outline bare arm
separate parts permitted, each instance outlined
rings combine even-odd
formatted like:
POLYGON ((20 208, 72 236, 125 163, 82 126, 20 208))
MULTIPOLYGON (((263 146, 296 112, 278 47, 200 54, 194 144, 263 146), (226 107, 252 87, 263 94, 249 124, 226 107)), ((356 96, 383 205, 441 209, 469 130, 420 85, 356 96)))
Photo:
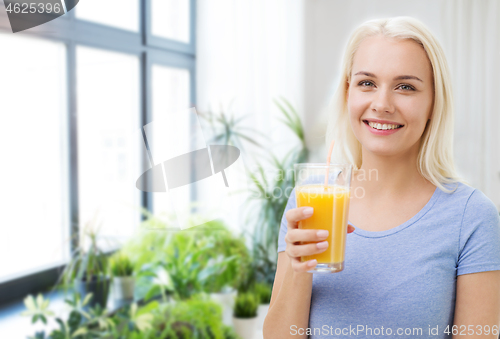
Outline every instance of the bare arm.
POLYGON ((312 274, 305 272, 294 272, 292 268, 291 262, 285 252, 278 253, 278 261, 276 274, 270 303, 270 307, 264 323, 263 331, 265 339, 278 338, 307 338, 306 334, 298 335, 293 331, 294 327, 297 332, 300 327, 304 329, 308 327, 312 284, 312 274))
MULTIPOLYGON (((318 264, 315 259, 305 262, 300 261, 301 256, 324 252, 328 247, 317 246, 319 242, 326 243, 327 234, 323 235, 318 234, 318 230, 298 229, 298 222, 311 216, 313 214, 304 214, 305 207, 300 208, 290 209, 286 214, 288 231, 285 240, 287 244, 285 252, 278 253, 278 262, 269 310, 264 322, 263 333, 265 339, 307 338, 305 331, 309 323, 309 316, 312 287, 312 274, 306 272, 318 264), (305 242, 313 242, 311 243, 301 244, 305 242)), ((349 225, 348 233, 354 232, 354 228, 349 225)))
POLYGON ((500 271, 488 271, 478 273, 466 274, 458 276, 457 281, 456 302, 454 320, 454 326, 457 334, 452 336, 454 339, 463 338, 498 338, 498 332, 500 324, 500 271), (496 331, 491 330, 496 328, 496 331))

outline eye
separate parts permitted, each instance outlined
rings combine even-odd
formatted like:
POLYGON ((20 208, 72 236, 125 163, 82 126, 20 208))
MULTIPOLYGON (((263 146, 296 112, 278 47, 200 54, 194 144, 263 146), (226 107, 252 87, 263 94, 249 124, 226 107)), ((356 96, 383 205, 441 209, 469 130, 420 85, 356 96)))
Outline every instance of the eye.
POLYGON ((365 86, 362 84, 372 84, 372 85, 374 84, 370 81, 369 81, 364 80, 360 82, 359 81, 358 86, 364 87, 368 87, 370 86, 365 86))
POLYGON ((416 89, 412 86, 407 84, 402 84, 397 87, 399 87, 403 89, 405 91, 413 91, 416 89), (406 88, 403 88, 404 87, 406 88))

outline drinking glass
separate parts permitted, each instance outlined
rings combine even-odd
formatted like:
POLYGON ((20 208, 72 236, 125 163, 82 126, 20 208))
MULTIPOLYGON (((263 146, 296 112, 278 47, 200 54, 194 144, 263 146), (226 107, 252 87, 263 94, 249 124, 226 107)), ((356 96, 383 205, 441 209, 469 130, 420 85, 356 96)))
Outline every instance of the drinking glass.
MULTIPOLYGON (((312 207, 314 211, 312 216, 299 222, 299 229, 307 229, 326 230, 330 233, 327 238, 328 248, 322 253, 301 257, 301 262, 317 259, 317 266, 309 271, 309 273, 334 273, 342 271, 344 267, 345 249, 349 208, 352 165, 348 164, 333 164, 313 163, 294 164, 295 183, 295 191, 297 207, 312 207), (325 186, 325 176, 327 178, 325 186)), ((305 244, 311 242, 301 242, 305 244)))

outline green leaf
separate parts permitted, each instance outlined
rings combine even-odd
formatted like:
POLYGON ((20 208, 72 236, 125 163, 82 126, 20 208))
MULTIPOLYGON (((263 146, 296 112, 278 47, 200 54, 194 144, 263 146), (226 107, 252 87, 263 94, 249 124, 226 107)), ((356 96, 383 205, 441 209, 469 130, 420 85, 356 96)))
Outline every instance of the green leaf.
POLYGON ((159 301, 152 301, 147 304, 143 306, 138 309, 137 314, 138 316, 144 314, 150 313, 156 310, 160 307, 160 304, 157 302, 159 301))
POLYGON ((24 300, 24 303, 27 309, 31 311, 35 311, 36 309, 35 301, 32 295, 28 295, 24 300))
POLYGON ((254 145, 260 147, 262 147, 262 145, 258 142, 245 135, 240 133, 239 136, 240 137, 254 145))
POLYGON ((278 107, 281 112, 285 115, 286 119, 288 122, 292 122, 293 121, 291 117, 288 113, 287 111, 281 104, 278 100, 274 99, 273 100, 278 107))
POLYGON ((42 294, 38 294, 36 301, 37 308, 39 308, 43 305, 44 301, 43 295, 42 294))
POLYGON ((281 97, 281 99, 289 109, 293 116, 297 119, 299 119, 299 117, 298 113, 295 109, 290 103, 288 100, 283 97, 281 97))
POLYGON ((56 322, 58 323, 60 327, 60 331, 63 333, 66 333, 67 331, 65 323, 59 318, 56 318, 56 322))
POLYGON ((87 334, 88 332, 87 328, 83 327, 80 328, 74 332, 71 336, 71 338, 74 338, 78 336, 87 334))
POLYGON ((74 310, 72 310, 69 315, 68 321, 67 321, 69 328, 70 332, 74 332, 79 326, 81 323, 82 319, 82 315, 78 312, 74 310))
POLYGON ((93 296, 93 295, 92 291, 91 293, 88 293, 85 297, 82 303, 82 306, 86 306, 90 301, 93 296))
POLYGON ((144 298, 145 301, 147 301, 156 296, 161 294, 161 287, 158 285, 154 285, 149 289, 144 298))

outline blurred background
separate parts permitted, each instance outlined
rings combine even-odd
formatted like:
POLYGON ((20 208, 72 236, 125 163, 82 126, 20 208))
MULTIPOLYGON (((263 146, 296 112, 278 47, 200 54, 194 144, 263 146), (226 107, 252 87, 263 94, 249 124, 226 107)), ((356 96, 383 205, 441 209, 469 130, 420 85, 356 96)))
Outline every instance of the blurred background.
MULTIPOLYGON (((183 329, 207 338, 259 337, 274 276, 279 225, 293 182, 292 167, 295 162, 325 162, 326 105, 338 85, 341 57, 351 31, 366 20, 405 15, 415 17, 428 26, 443 46, 451 71, 455 103, 455 158, 459 173, 500 207, 500 88, 500 0, 374 0, 267 0, 84 0, 62 17, 13 35, 4 3, 0 4, 0 114, 1 120, 0 151, 2 155, 0 201, 0 337, 5 338, 55 338, 66 330, 76 338, 156 338, 161 331, 166 339, 183 329), (232 209, 222 217, 200 227, 181 231, 173 218, 172 198, 165 194, 143 192, 134 187, 138 176, 151 166, 140 131, 142 126, 184 111, 195 106, 198 118, 179 116, 175 128, 159 128, 148 141, 150 149, 160 144, 188 148, 194 130, 199 122, 206 144, 234 145, 242 151, 231 171, 232 209), (87 293, 93 293, 89 302, 82 304, 87 293), (95 283, 98 290, 92 290, 88 283, 95 283)), ((193 203, 208 193, 193 190, 178 199, 193 203)))

